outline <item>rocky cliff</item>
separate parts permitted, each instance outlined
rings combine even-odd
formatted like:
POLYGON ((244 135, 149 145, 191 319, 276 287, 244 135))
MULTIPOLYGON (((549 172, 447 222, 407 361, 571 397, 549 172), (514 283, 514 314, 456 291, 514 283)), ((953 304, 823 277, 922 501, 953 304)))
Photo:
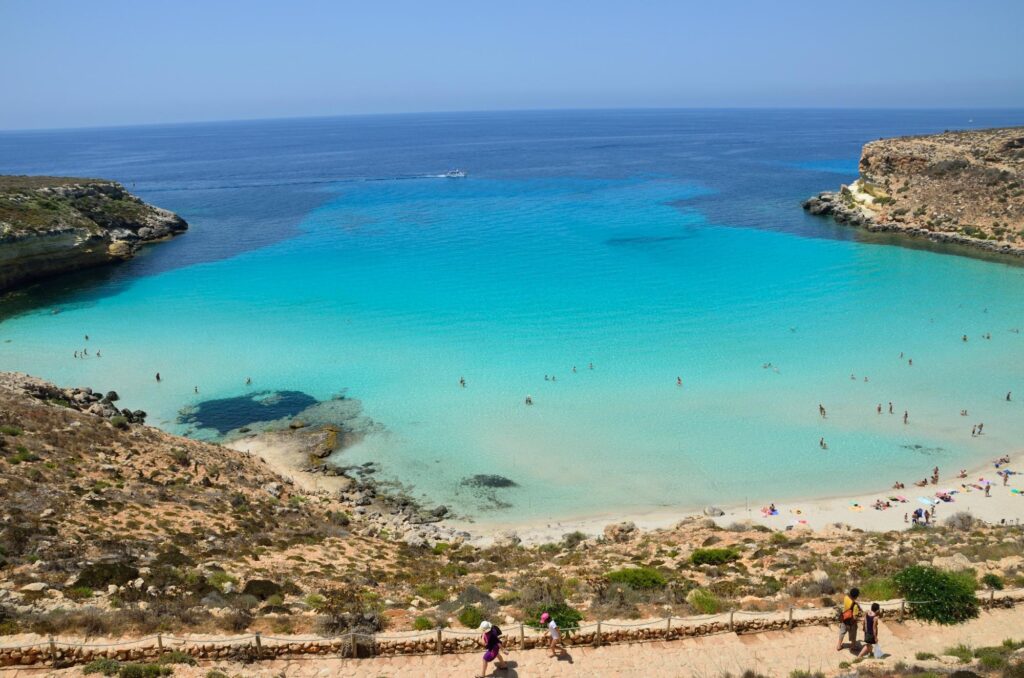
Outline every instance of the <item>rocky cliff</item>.
POLYGON ((113 181, 59 177, 25 176, 1 176, 0 181, 0 293, 26 283, 59 274, 131 258, 141 244, 166 238, 184 232, 188 226, 182 218, 173 213, 145 203, 131 194, 121 185, 113 181))
POLYGON ((837 222, 877 231, 899 232, 935 241, 969 245, 991 251, 1024 256, 1024 127, 941 133, 936 135, 885 139, 865 144, 859 164, 860 178, 836 192, 825 192, 804 202, 803 207, 812 214, 832 216, 837 222))

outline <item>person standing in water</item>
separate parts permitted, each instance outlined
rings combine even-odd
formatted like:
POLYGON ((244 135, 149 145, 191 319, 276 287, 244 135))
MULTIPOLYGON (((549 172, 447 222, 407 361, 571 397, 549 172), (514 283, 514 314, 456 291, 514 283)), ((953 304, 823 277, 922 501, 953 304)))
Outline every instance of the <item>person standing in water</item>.
POLYGON ((908 424, 908 420, 909 416, 908 411, 905 410, 903 417, 903 422, 904 424, 908 424))
POLYGON ((161 376, 159 372, 157 372, 155 376, 156 381, 159 382, 161 381, 161 376))
POLYGON ((888 408, 889 413, 891 416, 894 412, 894 409, 892 401, 889 401, 888 408))
POLYGON ((677 376, 677 382, 676 382, 678 387, 682 387, 683 383, 681 377, 679 376, 677 376))
POLYGON ((464 377, 460 377, 459 383, 462 388, 465 388, 466 386, 466 382, 464 377))

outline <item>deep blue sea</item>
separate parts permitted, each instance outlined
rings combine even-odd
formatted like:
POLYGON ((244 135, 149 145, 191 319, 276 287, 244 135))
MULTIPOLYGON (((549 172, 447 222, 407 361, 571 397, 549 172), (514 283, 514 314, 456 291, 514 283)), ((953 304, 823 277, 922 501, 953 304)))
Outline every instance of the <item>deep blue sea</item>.
POLYGON ((879 111, 684 110, 430 114, 0 133, 0 172, 94 176, 119 180, 144 199, 182 214, 192 226, 188 233, 123 265, 66 277, 0 301, 0 369, 25 371, 60 382, 114 390, 166 430, 212 439, 219 431, 180 419, 183 408, 264 391, 285 392, 284 404, 344 395, 376 424, 339 462, 379 462, 382 476, 482 521, 511 522, 694 507, 713 502, 760 502, 861 491, 925 476, 935 464, 952 470, 1020 447, 1024 428, 1024 268, 869 237, 803 213, 800 200, 855 178, 861 145, 879 137, 1024 123, 1024 111, 879 111), (461 482, 473 474, 502 474, 517 485, 484 497, 461 482), (438 176, 453 167, 469 173, 463 180, 438 176), (985 436, 971 438, 971 424, 984 421, 985 436), (90 358, 72 357, 88 345, 90 358))

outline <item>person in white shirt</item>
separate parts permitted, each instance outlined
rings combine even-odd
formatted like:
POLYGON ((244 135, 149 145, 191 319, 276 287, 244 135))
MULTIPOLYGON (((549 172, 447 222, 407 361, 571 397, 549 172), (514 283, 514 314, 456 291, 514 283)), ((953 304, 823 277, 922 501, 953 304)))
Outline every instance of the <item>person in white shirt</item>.
POLYGON ((546 625, 549 638, 549 647, 551 656, 556 656, 561 650, 561 643, 560 632, 557 624, 550 614, 546 612, 541 615, 540 621, 542 625, 546 625))

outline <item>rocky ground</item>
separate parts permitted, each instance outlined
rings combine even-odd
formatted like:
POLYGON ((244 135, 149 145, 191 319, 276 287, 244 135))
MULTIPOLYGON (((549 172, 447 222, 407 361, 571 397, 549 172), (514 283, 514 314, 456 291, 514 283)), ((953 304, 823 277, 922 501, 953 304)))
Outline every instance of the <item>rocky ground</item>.
POLYGON ((140 423, 145 414, 122 407, 115 394, 61 388, 22 375, 0 374, 0 615, 0 634, 51 633, 94 636, 178 632, 333 632, 356 626, 370 630, 475 626, 481 616, 508 623, 533 617, 543 607, 590 619, 684 616, 728 609, 765 610, 834 604, 837 591, 858 584, 869 600, 897 597, 890 576, 903 567, 924 562, 945 569, 965 572, 979 585, 1024 586, 1024 528, 989 526, 964 515, 950 515, 948 527, 870 534, 836 523, 820 531, 777 531, 743 522, 719 528, 710 518, 690 517, 670 529, 644 532, 627 523, 609 525, 600 538, 568 533, 558 542, 525 548, 511 532, 486 549, 470 545, 434 513, 385 492, 351 469, 332 476, 341 486, 315 489, 279 475, 258 458, 233 449, 172 436, 140 423))
POLYGON ((861 155, 859 180, 837 192, 825 192, 804 202, 804 208, 812 214, 832 216, 837 222, 865 228, 871 231, 895 232, 939 242, 965 245, 999 253, 1024 255, 1024 127, 955 132, 926 136, 883 139, 866 144, 861 155))
POLYGON ((142 243, 160 240, 184 232, 188 226, 182 217, 145 203, 131 194, 120 184, 106 180, 37 176, 0 176, 0 292, 40 279, 132 257, 142 243))

